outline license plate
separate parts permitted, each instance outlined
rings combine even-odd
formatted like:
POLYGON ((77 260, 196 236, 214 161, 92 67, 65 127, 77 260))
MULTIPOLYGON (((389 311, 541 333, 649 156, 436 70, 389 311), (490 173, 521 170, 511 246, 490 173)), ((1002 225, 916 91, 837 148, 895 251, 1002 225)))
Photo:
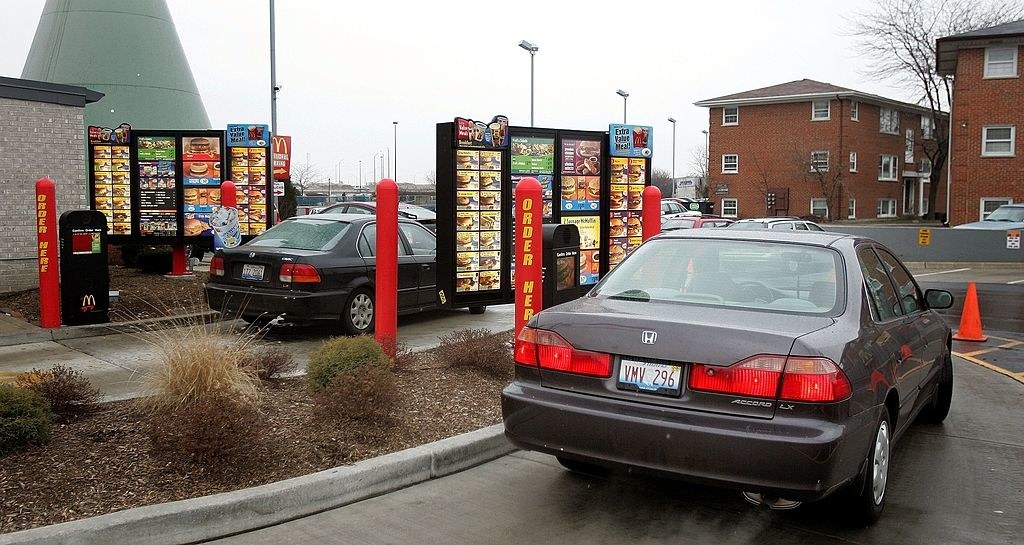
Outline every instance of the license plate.
POLYGON ((241 278, 247 280, 254 280, 259 281, 263 280, 265 268, 265 265, 251 264, 243 264, 241 275, 241 278))
POLYGON ((681 366, 622 358, 620 364, 618 382, 619 388, 634 390, 641 392, 668 395, 679 395, 681 387, 681 366))

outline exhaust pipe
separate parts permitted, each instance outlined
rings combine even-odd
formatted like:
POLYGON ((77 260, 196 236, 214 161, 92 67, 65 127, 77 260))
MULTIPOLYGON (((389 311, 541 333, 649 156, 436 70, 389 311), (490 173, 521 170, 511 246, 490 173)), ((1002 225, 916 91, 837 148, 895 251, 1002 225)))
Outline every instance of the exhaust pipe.
POLYGON ((785 499, 754 492, 745 492, 741 492, 745 500, 754 505, 767 507, 772 510, 789 510, 800 506, 802 502, 785 499))

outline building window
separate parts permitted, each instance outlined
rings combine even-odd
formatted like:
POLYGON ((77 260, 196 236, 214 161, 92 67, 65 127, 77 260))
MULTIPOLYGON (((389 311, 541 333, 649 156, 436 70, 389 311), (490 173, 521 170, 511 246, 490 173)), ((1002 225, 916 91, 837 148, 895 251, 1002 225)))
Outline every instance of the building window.
POLYGON ((738 155, 734 154, 728 154, 722 156, 722 173, 738 173, 738 155))
POLYGON ((827 172, 829 168, 829 151, 812 151, 811 153, 810 168, 811 172, 827 172))
POLYGON ((814 100, 812 103, 812 120, 826 120, 830 119, 830 100, 814 100))
POLYGON ((859 121, 859 101, 852 101, 851 104, 850 119, 853 121, 859 121))
POLYGON ((877 218, 892 218, 896 217, 896 199, 880 199, 878 203, 877 218))
POLYGON ((853 173, 857 173, 857 153, 851 151, 849 156, 850 172, 853 173))
POLYGON ((829 218, 828 200, 824 198, 813 198, 810 202, 810 214, 822 218, 829 218))
POLYGON ((984 220, 995 210, 1000 206, 1013 203, 1013 199, 1004 197, 1002 198, 984 198, 980 199, 980 220, 984 220))
POLYGON ((738 217, 738 199, 734 198, 724 198, 721 202, 722 216, 731 218, 738 217))
POLYGON ((990 47, 985 49, 985 63, 984 78, 1004 78, 1017 76, 1017 46, 1011 47, 990 47))
POLYGON ((897 181, 898 158, 894 155, 881 155, 880 159, 878 179, 880 181, 897 181))
POLYGON ((738 107, 723 107, 723 125, 738 125, 738 107))
POLYGON ((934 126, 932 118, 924 116, 921 116, 921 123, 922 139, 930 139, 934 138, 934 126))
POLYGON ((983 127, 983 137, 982 156, 1014 156, 1015 127, 1011 126, 1003 126, 999 127, 983 127))
POLYGON ((880 109, 880 132, 891 134, 899 134, 899 112, 893 109, 884 107, 880 109))
POLYGON ((914 129, 907 129, 905 133, 905 163, 914 163, 914 129))
POLYGON ((856 219, 856 198, 849 198, 848 202, 848 206, 847 219, 856 219))
POLYGON ((930 159, 923 158, 920 162, 920 166, 918 171, 921 176, 927 176, 931 174, 932 170, 932 163, 930 159))

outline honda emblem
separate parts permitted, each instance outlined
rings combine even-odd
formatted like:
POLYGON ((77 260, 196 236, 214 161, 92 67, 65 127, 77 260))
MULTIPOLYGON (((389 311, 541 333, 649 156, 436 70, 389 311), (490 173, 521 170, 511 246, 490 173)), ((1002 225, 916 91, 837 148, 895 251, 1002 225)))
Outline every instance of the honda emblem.
POLYGON ((654 344, 657 339, 657 332, 655 331, 646 330, 642 332, 641 342, 645 344, 654 344))
POLYGON ((256 254, 254 253, 256 252, 250 252, 248 255, 249 258, 254 258, 256 254))

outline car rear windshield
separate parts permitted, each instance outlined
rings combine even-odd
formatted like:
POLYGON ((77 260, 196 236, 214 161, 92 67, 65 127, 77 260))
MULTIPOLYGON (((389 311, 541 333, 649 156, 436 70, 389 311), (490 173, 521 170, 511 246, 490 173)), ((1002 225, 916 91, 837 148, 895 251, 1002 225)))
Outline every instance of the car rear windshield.
POLYGON ((822 247, 789 243, 727 240, 666 238, 648 241, 612 270, 595 288, 591 295, 645 301, 663 301, 813 314, 833 313, 842 300, 838 295, 843 288, 842 260, 837 251, 822 247))
POLYGON ((351 223, 333 220, 316 219, 310 215, 282 222, 256 237, 246 244, 250 246, 326 251, 334 247, 351 225, 351 223))

